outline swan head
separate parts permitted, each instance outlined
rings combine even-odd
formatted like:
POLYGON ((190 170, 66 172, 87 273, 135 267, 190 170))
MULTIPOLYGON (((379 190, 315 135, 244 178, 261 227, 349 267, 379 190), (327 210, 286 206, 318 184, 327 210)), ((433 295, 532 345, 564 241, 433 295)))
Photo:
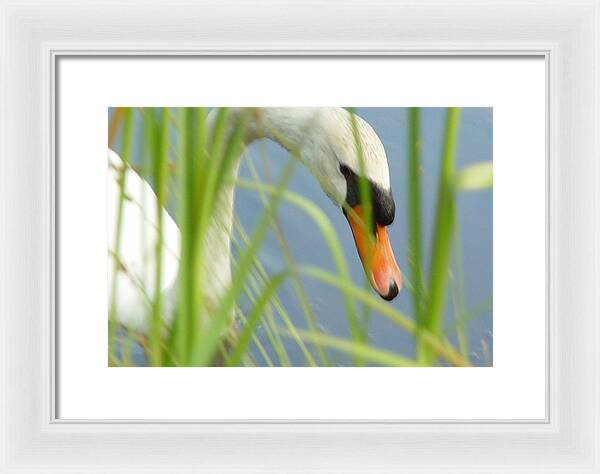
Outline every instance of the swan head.
POLYGON ((311 130, 305 136, 311 137, 302 142, 299 153, 311 173, 315 176, 323 190, 342 211, 348 221, 363 268, 375 291, 384 299, 391 300, 396 297, 402 286, 402 277, 394 256, 388 237, 388 226, 392 224, 395 216, 395 204, 390 185, 388 164, 384 148, 378 136, 367 122, 356 115, 354 125, 349 111, 343 109, 319 109, 318 115, 310 126, 311 130), (371 229, 365 224, 365 204, 361 198, 361 182, 365 184, 370 197, 372 224, 371 229), (357 136, 360 141, 362 154, 362 163, 356 148, 357 136))

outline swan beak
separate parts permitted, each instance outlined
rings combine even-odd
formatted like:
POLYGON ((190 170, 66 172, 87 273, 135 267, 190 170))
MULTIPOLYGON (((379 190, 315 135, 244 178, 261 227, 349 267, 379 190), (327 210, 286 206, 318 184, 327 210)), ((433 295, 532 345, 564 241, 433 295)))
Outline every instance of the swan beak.
POLYGON ((391 247, 386 226, 376 224, 375 235, 370 234, 365 227, 361 212, 361 205, 352 207, 352 212, 345 213, 351 228, 359 256, 366 274, 369 278, 373 289, 384 299, 390 301, 396 297, 402 286, 402 277, 391 247))

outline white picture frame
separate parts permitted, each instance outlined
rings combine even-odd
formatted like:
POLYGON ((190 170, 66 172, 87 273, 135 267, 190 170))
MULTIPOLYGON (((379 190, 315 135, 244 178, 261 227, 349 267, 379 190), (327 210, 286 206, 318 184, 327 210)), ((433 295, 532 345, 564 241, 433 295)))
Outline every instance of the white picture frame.
POLYGON ((341 472, 600 472, 600 364, 599 335, 600 285, 598 208, 600 108, 598 86, 600 51, 600 1, 592 0, 579 2, 539 0, 506 3, 499 0, 480 2, 453 0, 443 2, 287 1, 170 2, 158 0, 148 3, 56 0, 52 2, 0 2, 0 223, 0 338, 0 427, 0 472, 341 472), (462 422, 219 422, 65 422, 55 418, 54 367, 54 327, 55 293, 54 68, 57 57, 68 54, 85 55, 540 55, 546 58, 548 99, 547 110, 548 419, 544 422, 509 421, 502 423, 462 422))

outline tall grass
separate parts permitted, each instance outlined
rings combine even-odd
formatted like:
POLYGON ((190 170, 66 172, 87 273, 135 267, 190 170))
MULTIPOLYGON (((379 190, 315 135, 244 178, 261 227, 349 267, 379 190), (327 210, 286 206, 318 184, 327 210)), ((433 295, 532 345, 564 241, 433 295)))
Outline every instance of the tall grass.
POLYGON ((163 350, 161 337, 163 308, 162 293, 162 286, 163 238, 163 214, 162 209, 166 207, 168 200, 168 166, 169 110, 163 107, 160 111, 159 123, 155 124, 154 118, 150 113, 146 113, 144 122, 150 134, 151 143, 150 147, 152 159, 154 180, 158 206, 156 210, 157 232, 155 255, 156 260, 155 273, 154 301, 152 307, 152 317, 150 327, 150 361, 153 366, 163 366, 163 350))
MULTIPOLYGON (((409 219, 408 224, 408 260, 412 283, 412 295, 414 316, 419 328, 418 333, 425 325, 424 314, 426 297, 424 291, 423 259, 422 244, 422 227, 421 182, 421 171, 420 150, 421 146, 420 133, 420 110, 414 107, 409 110, 408 153, 407 168, 408 212, 409 219)), ((417 332, 416 341, 416 359, 422 363, 426 363, 427 355, 426 346, 422 343, 417 332)))
MULTIPOLYGON (((125 200, 125 190, 127 174, 126 171, 126 166, 130 161, 132 152, 133 136, 133 118, 134 110, 130 108, 126 108, 121 114, 124 118, 123 132, 122 137, 122 159, 125 166, 121 167, 118 171, 118 186, 119 192, 114 241, 113 270, 113 274, 116 276, 121 269, 119 257, 122 236, 123 222, 123 211, 125 200)), ((109 363, 114 360, 116 335, 118 318, 116 313, 117 309, 118 291, 117 278, 115 277, 110 288, 109 319, 109 363)))
MULTIPOLYGON (((273 215, 271 224, 288 271, 290 280, 294 289, 294 292, 303 314, 308 327, 313 332, 318 332, 317 320, 308 300, 303 283, 297 271, 297 267, 282 230, 277 215, 273 215)), ((330 358, 324 348, 318 342, 314 345, 320 366, 331 366, 330 358)), ((256 184, 261 184, 261 180, 257 171, 250 158, 246 163, 256 184)), ((308 365, 315 366, 316 362, 301 342, 301 348, 308 365)), ((268 165, 267 157, 263 154, 263 160, 266 182, 268 185, 272 181, 268 165)), ((260 196, 264 206, 268 201, 268 197, 265 192, 261 191, 260 196)), ((271 319, 269 321, 272 326, 275 323, 271 319)), ((278 345, 281 341, 282 340, 278 340, 278 345)))
MULTIPOLYGON (((127 365, 122 341, 141 340, 149 364, 155 366, 241 366, 252 365, 291 366, 290 350, 297 353, 295 365, 334 365, 341 354, 356 366, 371 365, 403 366, 438 365, 468 366, 465 329, 470 313, 464 307, 461 260, 456 221, 456 193, 465 190, 476 190, 491 186, 490 169, 485 165, 456 174, 455 163, 460 116, 460 109, 448 109, 447 114, 429 271, 426 276, 423 249, 420 148, 421 144, 420 110, 410 109, 407 150, 409 265, 414 315, 410 317, 375 296, 366 282, 353 283, 342 246, 333 226, 322 210, 306 197, 290 192, 288 186, 298 160, 292 158, 279 177, 262 176, 252 163, 247 163, 253 179, 234 179, 253 111, 220 109, 212 112, 202 108, 148 109, 141 111, 143 134, 142 161, 149 165, 139 168, 133 163, 136 109, 116 108, 109 128, 109 145, 117 147, 126 165, 119 172, 119 193, 113 263, 114 271, 129 275, 119 256, 119 243, 123 230, 122 209, 129 201, 123 190, 128 173, 137 171, 152 184, 159 204, 156 214, 156 235, 144 236, 154 241, 155 272, 147 316, 147 334, 135 334, 126 328, 118 328, 116 311, 119 292, 115 283, 110 290, 109 335, 109 361, 111 365, 127 365), (256 218, 254 229, 248 232, 234 217, 232 241, 232 279, 217 300, 206 294, 209 276, 204 271, 211 253, 209 230, 226 194, 236 188, 258 193, 264 208, 256 218), (295 207, 308 216, 321 236, 333 262, 333 271, 305 265, 291 252, 277 215, 282 201, 295 207), (326 333, 318 327, 321 315, 314 312, 304 285, 305 280, 315 280, 342 296, 349 338, 326 333), (163 208, 167 208, 175 197, 176 219, 181 235, 179 270, 175 305, 167 304, 161 278, 162 264, 165 257, 163 208), (369 320, 383 317, 400 333, 407 333, 416 339, 415 357, 399 346, 393 352, 376 347, 369 341, 369 320), (270 229, 275 235, 286 267, 281 271, 271 275, 260 261, 259 253, 270 229), (294 291, 304 320, 303 324, 284 306, 279 290, 288 283, 294 291), (445 302, 450 289, 455 303, 456 325, 452 332, 443 327, 445 302), (458 334, 459 346, 455 347, 447 337, 453 332, 458 334), (176 183, 174 197, 169 187, 173 177, 176 183), (454 254, 454 272, 450 281, 451 258, 454 254)), ((366 180, 359 179, 360 202, 364 227, 372 228, 371 194, 366 180)), ((361 174, 365 165, 354 113, 350 108, 350 117, 361 174)), ((297 158, 299 151, 289 146, 290 155, 297 158)))
MULTIPOLYGON (((446 130, 439 183, 432 254, 431 255, 429 290, 427 301, 425 327, 435 334, 440 333, 446 293, 449 266, 456 219, 455 190, 455 158, 459 124, 460 110, 456 108, 450 108, 447 112, 446 130)), ((427 362, 431 362, 431 358, 427 357, 427 362)))

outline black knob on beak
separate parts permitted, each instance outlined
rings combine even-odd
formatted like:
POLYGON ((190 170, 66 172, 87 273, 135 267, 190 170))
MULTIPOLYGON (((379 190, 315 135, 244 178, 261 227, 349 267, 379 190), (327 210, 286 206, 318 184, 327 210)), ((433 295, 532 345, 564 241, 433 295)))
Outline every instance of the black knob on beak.
POLYGON ((392 300, 398 295, 399 291, 398 287, 396 283, 392 278, 389 283, 389 287, 387 295, 383 296, 382 296, 385 300, 390 301, 392 300))

